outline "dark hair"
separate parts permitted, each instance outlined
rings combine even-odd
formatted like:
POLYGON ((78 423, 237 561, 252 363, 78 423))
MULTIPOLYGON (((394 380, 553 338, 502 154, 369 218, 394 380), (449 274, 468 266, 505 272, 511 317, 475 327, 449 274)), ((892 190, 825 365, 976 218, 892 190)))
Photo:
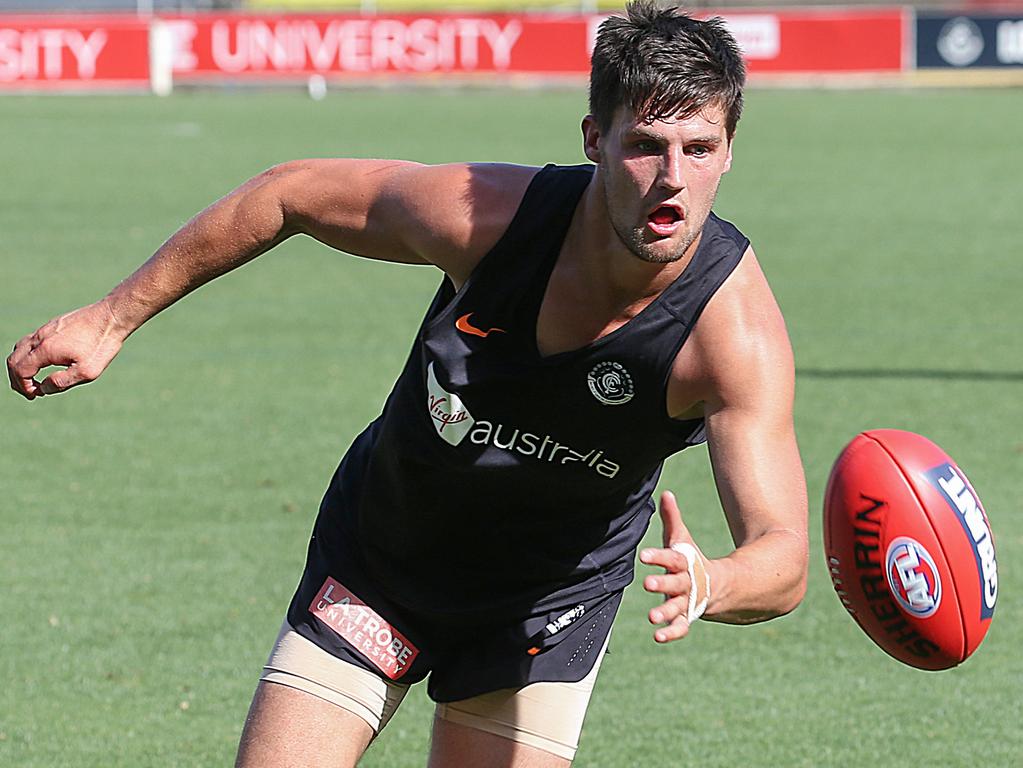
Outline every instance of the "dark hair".
POLYGON ((676 7, 660 7, 652 0, 635 0, 626 6, 627 17, 614 16, 605 20, 599 27, 591 63, 590 92, 590 112, 602 130, 608 130, 619 106, 627 106, 637 115, 651 120, 693 115, 711 104, 719 104, 726 113, 726 131, 729 138, 733 136, 742 111, 745 68, 736 41, 719 17, 703 21, 695 20, 676 7))

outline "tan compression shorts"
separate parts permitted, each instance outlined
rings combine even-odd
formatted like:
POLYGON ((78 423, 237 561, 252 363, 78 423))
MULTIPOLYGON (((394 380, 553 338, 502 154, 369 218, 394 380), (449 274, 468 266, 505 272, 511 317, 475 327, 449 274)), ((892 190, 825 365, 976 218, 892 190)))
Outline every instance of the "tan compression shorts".
MULTIPOLYGON (((460 701, 437 704, 436 715, 444 720, 493 734, 549 752, 569 760, 574 758, 588 704, 604 653, 602 649, 590 673, 579 682, 538 682, 516 689, 503 689, 460 701)), ((262 674, 261 680, 291 687, 321 698, 359 716, 378 733, 383 729, 406 694, 409 686, 395 683, 331 655, 297 633, 286 622, 282 627, 262 674)))

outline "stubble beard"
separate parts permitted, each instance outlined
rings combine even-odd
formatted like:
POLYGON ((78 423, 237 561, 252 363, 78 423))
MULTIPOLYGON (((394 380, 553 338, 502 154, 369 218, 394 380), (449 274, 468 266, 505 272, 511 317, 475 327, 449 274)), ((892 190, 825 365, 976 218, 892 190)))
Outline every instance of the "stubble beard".
POLYGON ((652 243, 646 241, 644 235, 645 227, 637 229, 623 226, 612 216, 611 223, 619 239, 634 256, 647 263, 664 264, 672 263, 681 260, 700 232, 686 232, 675 248, 667 251, 655 249, 656 241, 652 243))
MULTIPOLYGON (((675 248, 665 251, 654 247, 659 241, 647 242, 645 238, 646 225, 637 228, 617 220, 608 189, 607 184, 602 185, 605 198, 605 203, 610 222, 619 239, 634 256, 647 263, 666 264, 675 262, 683 258, 693 243, 701 233, 716 198, 717 189, 714 190, 709 207, 702 216, 699 227, 685 232, 675 248)), ((687 211, 686 223, 692 220, 689 215, 692 211, 687 211)))

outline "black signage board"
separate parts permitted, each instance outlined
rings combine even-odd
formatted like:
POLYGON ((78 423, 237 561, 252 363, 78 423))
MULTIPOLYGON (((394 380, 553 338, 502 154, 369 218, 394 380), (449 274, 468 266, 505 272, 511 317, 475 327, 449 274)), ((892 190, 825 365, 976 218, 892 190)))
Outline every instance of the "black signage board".
POLYGON ((918 68, 1023 68, 1023 15, 956 14, 938 14, 918 13, 916 24, 916 62, 918 68))

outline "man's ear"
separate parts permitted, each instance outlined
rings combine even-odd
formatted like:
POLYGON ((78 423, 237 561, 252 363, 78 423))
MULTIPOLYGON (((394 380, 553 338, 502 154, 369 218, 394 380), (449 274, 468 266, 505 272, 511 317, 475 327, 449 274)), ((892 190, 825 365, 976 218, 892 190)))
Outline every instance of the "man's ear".
POLYGON ((586 115, 583 120, 581 126, 583 137, 583 147, 585 156, 592 162, 599 164, 601 157, 599 146, 599 142, 601 135, 600 130, 597 125, 596 119, 591 115, 586 115))
POLYGON ((728 139, 727 149, 726 152, 726 156, 723 173, 725 173, 729 171, 731 167, 733 157, 732 152, 732 146, 733 144, 732 139, 728 139))

